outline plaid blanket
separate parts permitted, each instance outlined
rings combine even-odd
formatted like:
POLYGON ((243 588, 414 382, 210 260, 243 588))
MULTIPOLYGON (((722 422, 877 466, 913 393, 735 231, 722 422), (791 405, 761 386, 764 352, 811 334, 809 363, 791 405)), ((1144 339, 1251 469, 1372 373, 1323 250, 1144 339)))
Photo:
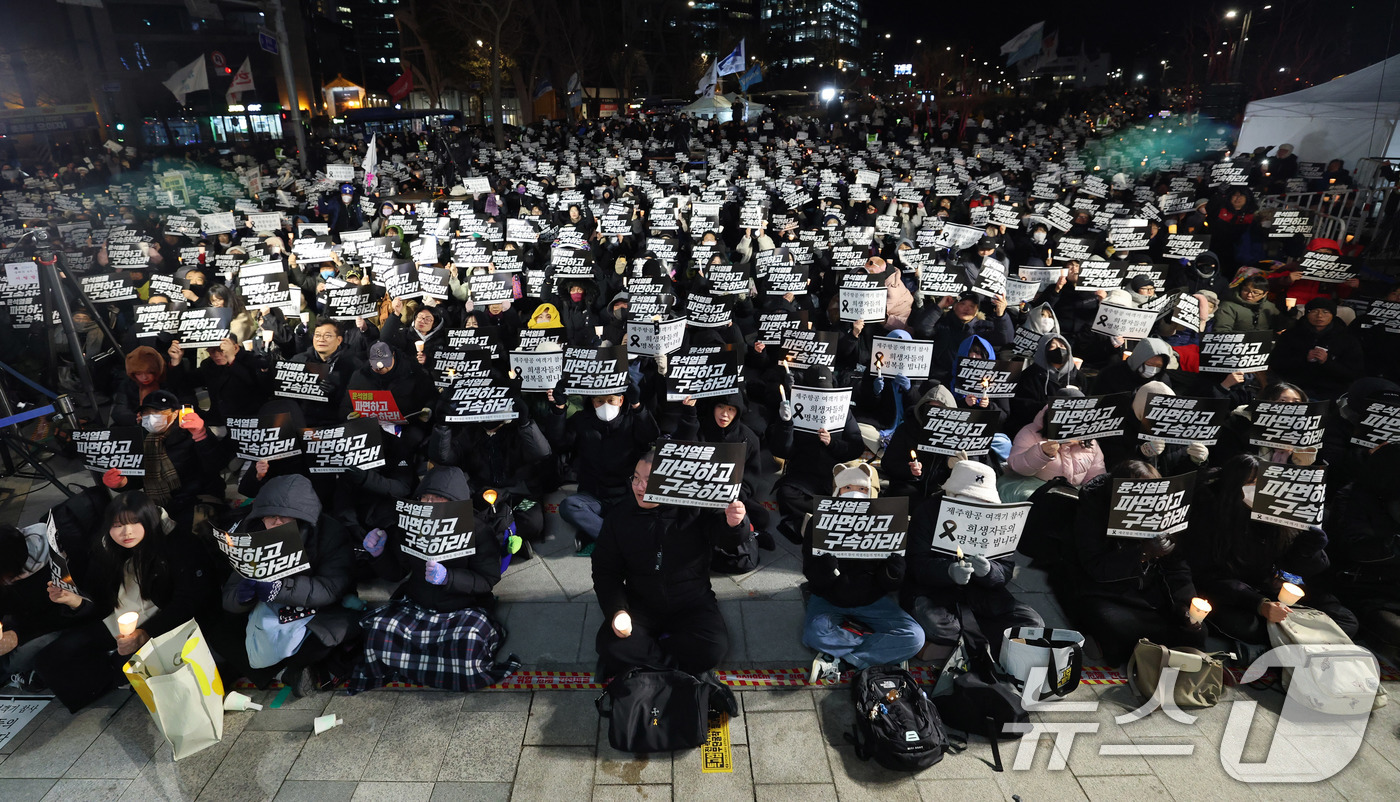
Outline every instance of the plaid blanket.
POLYGON ((438 613, 405 600, 396 600, 370 613, 361 622, 365 638, 363 661, 357 665, 349 681, 348 691, 352 694, 382 686, 389 682, 397 681, 454 691, 478 690, 499 683, 510 671, 492 664, 502 641, 502 632, 483 611, 474 608, 448 613, 438 613))

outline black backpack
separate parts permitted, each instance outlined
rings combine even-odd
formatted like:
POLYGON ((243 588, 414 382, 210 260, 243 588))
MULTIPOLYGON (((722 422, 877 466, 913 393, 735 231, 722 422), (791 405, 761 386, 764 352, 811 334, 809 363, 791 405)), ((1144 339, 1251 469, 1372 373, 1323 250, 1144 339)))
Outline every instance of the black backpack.
POLYGON ((978 735, 987 737, 991 743, 996 771, 1003 771, 998 741, 1020 739, 1025 732, 1006 732, 1006 724, 1026 724, 1029 720, 1013 678, 1001 672, 984 644, 975 645, 966 641, 966 630, 964 645, 967 650, 968 670, 960 672, 951 664, 943 670, 955 672, 950 693, 934 697, 934 703, 947 728, 965 733, 968 737, 978 735))
POLYGON ((678 669, 643 666, 629 669, 615 677, 594 702, 601 716, 610 719, 609 744, 618 751, 636 753, 664 752, 699 747, 707 738, 711 709, 737 716, 737 702, 731 690, 707 672, 699 678, 678 669))
POLYGON ((937 709, 909 672, 893 666, 873 666, 861 670, 851 683, 855 717, 854 734, 846 733, 846 740, 853 745, 856 756, 863 760, 873 759, 883 767, 894 770, 918 771, 937 764, 949 746, 937 709))

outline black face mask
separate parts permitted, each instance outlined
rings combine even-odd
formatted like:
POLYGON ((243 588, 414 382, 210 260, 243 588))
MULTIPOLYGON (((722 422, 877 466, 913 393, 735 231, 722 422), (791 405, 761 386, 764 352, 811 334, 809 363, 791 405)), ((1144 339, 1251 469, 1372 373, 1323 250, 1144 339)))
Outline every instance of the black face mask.
POLYGON ((1046 351, 1046 359, 1049 364, 1056 366, 1060 366, 1064 364, 1066 360, 1066 353, 1064 349, 1060 348, 1048 348, 1046 351))

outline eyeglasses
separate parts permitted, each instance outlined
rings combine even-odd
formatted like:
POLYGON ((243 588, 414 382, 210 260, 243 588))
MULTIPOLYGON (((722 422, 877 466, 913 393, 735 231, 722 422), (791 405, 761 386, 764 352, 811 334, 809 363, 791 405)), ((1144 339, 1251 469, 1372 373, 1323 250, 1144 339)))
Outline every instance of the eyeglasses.
POLYGON ((326 333, 318 332, 313 335, 313 339, 319 341, 329 341, 337 338, 339 335, 335 333, 326 333))

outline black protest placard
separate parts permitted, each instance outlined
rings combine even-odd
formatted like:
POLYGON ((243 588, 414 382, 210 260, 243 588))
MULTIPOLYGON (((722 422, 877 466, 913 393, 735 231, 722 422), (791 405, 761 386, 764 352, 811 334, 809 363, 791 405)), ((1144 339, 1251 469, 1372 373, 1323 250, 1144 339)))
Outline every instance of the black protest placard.
POLYGON ((681 347, 687 322, 685 318, 676 318, 669 320, 629 320, 627 324, 626 347, 629 355, 654 356, 658 354, 672 354, 681 347))
POLYGON ((589 252, 570 248, 558 247, 553 250, 550 259, 551 275, 556 278, 591 278, 593 262, 589 252))
POLYGON ((822 429, 829 431, 843 430, 850 407, 851 388, 813 388, 794 385, 792 389, 793 425, 798 430, 817 432, 822 429))
POLYGON ((1092 331, 1128 340, 1141 339, 1150 336, 1159 314, 1152 309, 1123 307, 1100 300, 1094 316, 1092 331))
POLYGON ((309 473, 340 473, 351 467, 369 471, 384 466, 386 462, 383 451, 383 430, 376 421, 366 418, 355 418, 338 425, 302 430, 301 435, 301 448, 309 460, 309 473))
POLYGON ((294 296, 291 292, 287 276, 280 262, 268 262, 255 265, 248 265, 240 270, 237 289, 248 308, 295 307, 294 296))
POLYGON ((898 496, 870 499, 860 499, 818 496, 815 500, 809 546, 815 556, 831 555, 841 559, 885 559, 891 554, 904 555, 909 521, 907 496, 898 496))
POLYGON ((1387 333, 1400 333, 1400 302, 1384 300, 1374 300, 1368 305, 1364 318, 1371 326, 1382 326, 1387 333))
POLYGON ((739 377, 739 353, 730 345, 716 346, 692 346, 671 357, 666 377, 667 401, 679 401, 689 397, 696 399, 728 395, 738 389, 739 377))
POLYGON ((1299 266, 1303 273, 1303 278, 1325 283, 1341 283, 1357 277, 1359 266, 1356 260, 1336 254, 1324 253, 1320 251, 1310 251, 1302 257, 1299 266))
POLYGON ((1125 270, 1121 263, 1112 263, 1100 260, 1082 262, 1075 285, 1076 290, 1082 292, 1110 291, 1122 288, 1125 276, 1125 270))
POLYGON ((1210 236, 1206 234, 1168 234, 1163 256, 1169 259, 1180 259, 1193 260, 1203 252, 1209 250, 1210 244, 1210 236))
POLYGON ((1149 539, 1182 531, 1187 528, 1197 477, 1194 473, 1155 479, 1126 479, 1114 478, 1107 533, 1111 537, 1149 539))
POLYGON ((1044 419, 1044 432, 1047 440, 1058 442, 1086 441, 1124 434, 1127 416, 1130 412, 1125 393, 1081 398, 1056 397, 1050 400, 1049 410, 1044 419))
POLYGON ((80 276, 80 287, 93 303, 112 303, 135 300, 137 296, 135 283, 126 272, 114 273, 92 274, 80 276))
POLYGON ((517 408, 518 394, 513 387, 502 375, 487 369, 456 376, 449 385, 446 392, 444 419, 447 423, 494 422, 516 420, 520 416, 517 408))
POLYGON ((561 349, 552 351, 511 351, 509 357, 511 366, 520 380, 522 392, 545 392, 555 388, 563 376, 564 353, 561 349))
POLYGON ((708 265, 704 267, 704 272, 710 283, 709 292, 719 296, 747 295, 749 284, 747 273, 743 267, 724 263, 708 265))
MULTIPOLYGON (((1400 398, 1391 394, 1377 398, 1365 399, 1360 405, 1360 418, 1353 429, 1349 442, 1370 449, 1389 443, 1400 442, 1400 398)), ((1356 402, 1348 402, 1349 407, 1356 402)))
POLYGON ((101 473, 117 467, 123 476, 144 476, 144 449, 145 431, 139 426, 116 426, 109 429, 95 430, 73 430, 72 437, 75 447, 83 459, 85 469, 101 473))
POLYGON ((514 299, 514 284, 513 275, 509 273, 497 272, 493 273, 477 273, 470 276, 468 284, 469 297, 475 304, 488 304, 508 302, 514 299))
POLYGON ((994 299, 1006 295, 1007 269, 1002 263, 989 257, 983 260, 982 265, 975 282, 971 288, 972 292, 994 299))
POLYGON ((178 334, 180 327, 180 320, 188 305, 182 301, 174 301, 166 303, 138 305, 133 307, 136 337, 140 339, 153 338, 163 334, 178 334))
POLYGON ((1054 256, 1062 262, 1074 260, 1083 263, 1093 259, 1098 242, 1094 237, 1070 237, 1066 236, 1059 239, 1054 248, 1054 256))
POLYGON ((756 266, 756 272, 761 278, 760 282, 765 288, 765 295, 801 294, 806 292, 809 268, 807 264, 799 263, 788 257, 783 248, 775 251, 764 251, 759 254, 760 260, 756 266))
POLYGON ((1024 362, 1018 358, 1005 357, 994 360, 971 357, 962 357, 957 360, 955 384, 958 393, 977 397, 1000 398, 1010 398, 1014 396, 1024 362))
POLYGON ((834 332, 798 329, 787 333, 783 338, 782 347, 793 368, 803 369, 815 366, 834 368, 839 335, 834 332))
POLYGON ((435 385, 440 388, 448 387, 457 377, 469 375, 486 369, 487 353, 477 349, 468 349, 454 350, 442 349, 435 352, 430 359, 435 385))
POLYGON ((914 340, 877 336, 872 338, 869 370, 874 374, 886 376, 903 375, 911 379, 927 379, 931 370, 934 344, 930 341, 914 340))
POLYGON ((348 285, 338 287, 327 287, 325 296, 330 318, 334 320, 356 320, 360 318, 371 318, 376 316, 379 307, 369 286, 348 285))
MULTIPOLYGON (((244 578, 267 582, 279 580, 310 570, 311 566, 299 525, 295 520, 273 528, 247 532, 224 530, 213 526, 212 533, 215 541, 236 573, 244 578)), ((244 524, 252 523, 249 519, 245 519, 244 524)))
POLYGON ((919 270, 919 292, 926 297, 937 296, 957 296, 970 288, 962 278, 956 266, 943 264, 925 263, 919 270))
POLYGON ((566 393, 585 396, 622 395, 628 388, 628 360, 626 346, 619 345, 596 348, 570 347, 564 351, 563 378, 566 393))
MULTIPOLYGON (((994 504, 962 499, 955 500, 946 496, 941 499, 934 528, 933 550, 943 554, 958 556, 982 556, 992 560, 1015 553, 1032 505, 1028 502, 1005 504, 994 504)), ((976 480, 984 481, 980 474, 976 480)))
POLYGON ((45 532, 49 550, 50 583, 60 588, 80 597, 84 595, 73 582, 73 578, 67 557, 58 540, 56 523, 51 510, 47 515, 45 532))
POLYGON ((169 299, 184 299, 183 293, 184 285, 172 275, 158 273, 150 275, 148 297, 159 296, 169 299))
POLYGON ((392 261, 375 268, 373 272, 373 282, 384 287, 385 294, 396 299, 414 299, 422 296, 422 291, 418 281, 418 273, 412 261, 392 261))
POLYGON ((1293 402, 1258 401, 1252 406, 1253 419, 1248 432, 1248 440, 1251 445, 1279 449, 1293 449, 1317 447, 1323 442, 1323 422, 1329 401, 1293 402))
POLYGON ((230 325, 232 317, 232 309, 226 307, 195 309, 187 309, 181 314, 179 336, 181 348, 187 349, 219 346, 223 340, 230 337, 230 325))
POLYGON ((705 294, 694 293, 687 298, 686 313, 689 325, 705 328, 716 328, 728 325, 732 320, 732 311, 735 301, 731 296, 717 297, 705 294))
POLYGON ((644 501, 656 503, 722 509, 738 497, 743 478, 745 447, 743 443, 703 443, 667 440, 660 445, 648 480, 644 501))
POLYGON ((916 451, 953 456, 962 452, 970 456, 979 456, 989 453, 991 441, 996 433, 999 412, 989 409, 966 409, 929 406, 924 414, 923 426, 919 430, 916 451))
POLYGON ((396 499, 395 506, 398 526, 405 536, 400 549, 406 554, 427 561, 442 562, 475 554, 474 528, 474 511, 471 501, 424 502, 396 499))
POLYGON ((1171 323, 1199 332, 1202 325, 1202 318, 1200 300, 1196 295, 1185 293, 1174 293, 1170 296, 1169 319, 1171 323))
POLYGON ((802 316, 797 312, 781 308, 760 313, 759 318, 758 337, 757 341, 767 346, 780 345, 787 333, 797 331, 802 325, 802 316))
POLYGON ((298 432, 291 424, 290 418, 284 414, 273 415, 264 415, 254 418, 229 418, 226 422, 230 438, 235 444, 238 458, 253 461, 271 461, 301 454, 301 440, 298 432))
POLYGON ((1108 236, 1108 241, 1117 251, 1135 251, 1146 250, 1149 245, 1149 228, 1147 219, 1114 219, 1110 224, 1108 236))
POLYGON ((1279 463, 1266 463, 1261 468, 1255 484, 1255 493, 1251 509, 1251 519, 1295 529, 1303 529, 1321 524, 1326 498, 1325 468, 1296 466, 1279 463))
POLYGON ((1208 332, 1202 334, 1198 352, 1200 372, 1230 373, 1234 372, 1249 373, 1266 371, 1274 340, 1273 331, 1252 331, 1248 332, 1220 333, 1208 332))
POLYGON ((1197 442, 1213 446, 1218 439, 1220 430, 1233 407, 1229 399, 1195 398, 1161 394, 1149 394, 1145 405, 1146 431, 1139 433, 1139 440, 1158 440, 1173 444, 1186 445, 1197 442))
POLYGON ((493 326, 456 329, 448 330, 447 349, 460 352, 476 352, 493 360, 499 357, 501 353, 501 343, 499 329, 493 326))
POLYGON ((441 268, 421 265, 418 269, 418 288, 422 295, 437 300, 448 300, 450 295, 450 271, 446 268, 441 268))
POLYGON ((839 291, 839 308, 840 320, 847 322, 861 321, 870 322, 883 322, 886 318, 887 291, 883 287, 867 289, 863 288, 841 287, 839 291))
POLYGON ((330 400, 325 379, 329 368, 325 364, 278 361, 274 369, 274 395, 280 397, 325 402, 330 400))
POLYGON ((1313 227, 1309 212, 1299 209, 1280 209, 1275 211, 1268 227, 1268 238, 1286 238, 1296 236, 1306 236, 1311 234, 1313 227))

